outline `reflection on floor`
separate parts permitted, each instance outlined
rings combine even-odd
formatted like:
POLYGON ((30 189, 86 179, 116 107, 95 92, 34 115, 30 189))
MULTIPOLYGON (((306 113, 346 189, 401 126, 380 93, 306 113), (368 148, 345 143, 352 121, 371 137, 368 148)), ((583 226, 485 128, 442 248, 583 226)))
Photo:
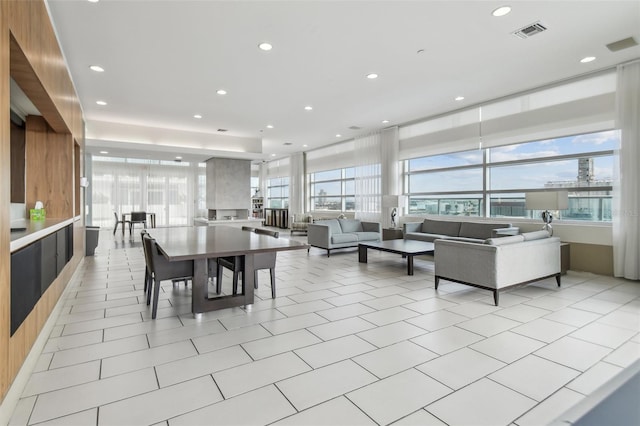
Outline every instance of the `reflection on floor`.
MULTIPOLYGON (((432 257, 416 258, 414 276, 406 276, 406 263, 400 256, 370 251, 368 264, 358 264, 356 249, 338 250, 327 259, 324 249, 278 253, 277 269, 278 299, 270 299, 268 271, 260 272, 260 287, 251 310, 236 308, 209 313, 196 321, 190 312, 191 287, 163 282, 157 320, 152 320, 143 296, 144 261, 139 236, 125 241, 102 230, 96 256, 87 258, 74 276, 61 314, 13 415, 12 424, 150 425, 239 424, 363 424, 545 425, 640 357, 640 283, 581 273, 564 275, 562 289, 557 289, 553 278, 501 294, 501 307, 492 306, 492 293, 445 281, 434 291, 432 257)), ((231 276, 225 276, 224 286, 230 286, 231 276)))

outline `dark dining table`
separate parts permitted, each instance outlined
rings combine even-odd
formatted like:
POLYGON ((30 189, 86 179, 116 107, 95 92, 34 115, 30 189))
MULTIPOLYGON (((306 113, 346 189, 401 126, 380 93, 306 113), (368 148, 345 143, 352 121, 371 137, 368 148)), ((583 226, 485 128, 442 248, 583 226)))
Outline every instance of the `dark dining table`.
POLYGON ((203 227, 156 228, 148 232, 155 239, 159 249, 169 261, 194 260, 194 275, 192 279, 192 313, 197 317, 204 312, 238 306, 245 306, 252 305, 254 301, 254 254, 268 252, 307 249, 308 245, 298 241, 258 234, 233 227, 220 225, 203 227), (210 297, 208 275, 208 259, 229 256, 244 256, 244 269, 242 275, 242 291, 235 295, 226 295, 210 297))

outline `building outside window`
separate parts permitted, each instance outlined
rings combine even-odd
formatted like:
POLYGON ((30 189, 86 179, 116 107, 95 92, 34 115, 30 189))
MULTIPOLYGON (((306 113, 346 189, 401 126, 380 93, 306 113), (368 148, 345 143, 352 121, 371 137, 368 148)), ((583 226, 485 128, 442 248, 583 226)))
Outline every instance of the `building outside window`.
POLYGON ((321 171, 309 174, 310 196, 310 211, 355 211, 355 167, 337 169, 325 171, 321 171))
POLYGON ((614 150, 619 144, 619 133, 614 130, 511 145, 481 150, 477 150, 405 160, 405 187, 409 197, 409 214, 420 214, 489 217, 537 218, 540 212, 525 210, 525 192, 550 189, 569 190, 569 209, 560 212, 559 219, 602 222, 611 221, 611 194, 613 182, 614 150))
POLYGON ((267 193, 268 203, 269 208, 288 208, 289 204, 289 177, 279 177, 275 178, 268 179, 267 193))

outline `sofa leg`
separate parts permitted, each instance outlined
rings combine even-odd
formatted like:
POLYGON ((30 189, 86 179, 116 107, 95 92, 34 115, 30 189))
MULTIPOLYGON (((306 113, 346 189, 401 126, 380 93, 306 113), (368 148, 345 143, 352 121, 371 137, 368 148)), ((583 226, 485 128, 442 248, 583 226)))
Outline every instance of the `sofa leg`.
POLYGON ((495 306, 498 306, 499 302, 499 293, 497 289, 492 291, 494 292, 494 300, 495 306))
POLYGON ((561 274, 557 274, 555 278, 556 278, 557 286, 557 287, 561 287, 561 274))
POLYGON ((436 291, 438 289, 439 281, 440 277, 439 276, 435 276, 435 287, 436 291))
POLYGON ((330 257, 330 249, 327 249, 327 257, 330 257))

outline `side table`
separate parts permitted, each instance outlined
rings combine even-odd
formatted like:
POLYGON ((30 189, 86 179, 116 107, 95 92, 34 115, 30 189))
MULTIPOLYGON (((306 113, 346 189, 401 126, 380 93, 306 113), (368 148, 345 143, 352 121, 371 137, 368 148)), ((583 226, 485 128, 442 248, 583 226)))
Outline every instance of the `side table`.
POLYGON ((401 228, 383 228, 382 233, 382 237, 383 241, 390 240, 398 239, 402 239, 403 237, 403 233, 401 228))

